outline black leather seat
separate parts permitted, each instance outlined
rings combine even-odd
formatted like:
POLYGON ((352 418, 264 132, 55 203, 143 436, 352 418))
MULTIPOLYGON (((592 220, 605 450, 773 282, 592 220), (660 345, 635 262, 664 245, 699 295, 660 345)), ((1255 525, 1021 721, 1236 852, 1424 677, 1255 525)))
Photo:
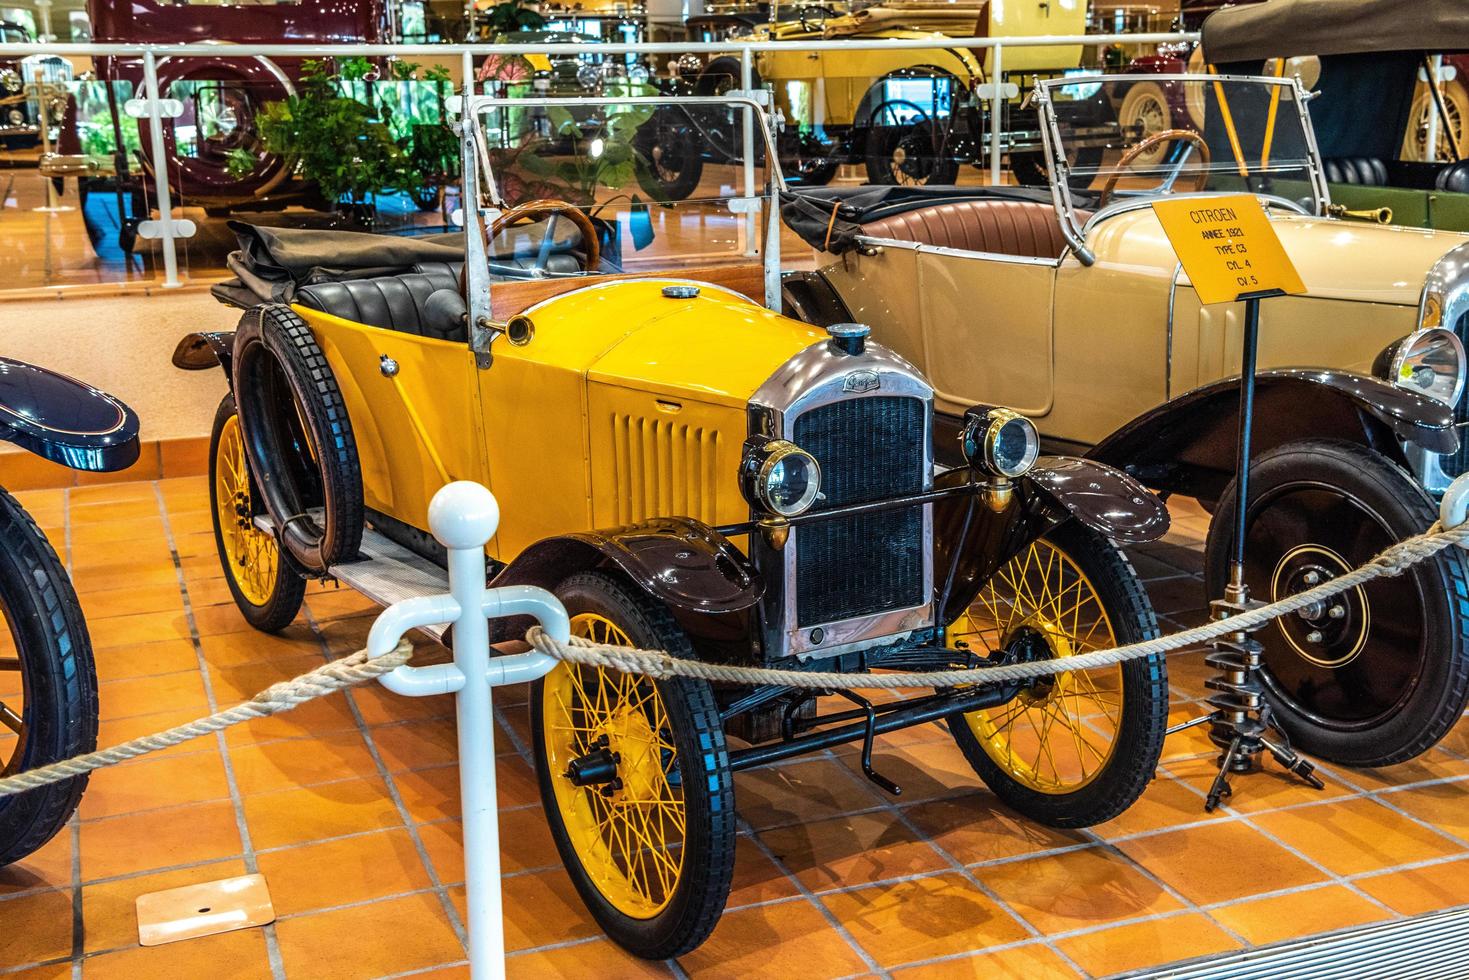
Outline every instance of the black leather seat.
POLYGON ((1365 157, 1338 157, 1323 160, 1326 182, 1331 183, 1370 186, 1388 186, 1388 174, 1385 162, 1379 158, 1365 157))
POLYGON ((1440 190, 1457 193, 1469 193, 1469 161, 1460 161, 1444 167, 1436 177, 1436 188, 1440 190))
POLYGON ((432 294, 440 290, 448 290, 458 295, 458 277, 444 268, 431 271, 317 284, 299 288, 295 300, 300 305, 354 322, 415 335, 467 343, 467 326, 460 320, 450 325, 435 325, 433 317, 425 316, 425 305, 432 294))

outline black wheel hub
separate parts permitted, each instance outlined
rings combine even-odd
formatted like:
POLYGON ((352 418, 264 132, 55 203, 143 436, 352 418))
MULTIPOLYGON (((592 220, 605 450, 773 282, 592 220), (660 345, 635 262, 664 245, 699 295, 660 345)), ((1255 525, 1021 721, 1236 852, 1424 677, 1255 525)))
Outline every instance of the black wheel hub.
POLYGON ((597 743, 598 747, 587 753, 569 762, 565 775, 573 785, 580 787, 605 786, 615 790, 621 787, 621 780, 617 773, 621 761, 620 754, 609 750, 607 736, 602 736, 597 743))
MULTIPOLYGON (((1304 659, 1317 666, 1329 669, 1344 667, 1358 657, 1365 646, 1370 619, 1370 607, 1362 589, 1352 589, 1344 593, 1315 603, 1280 621, 1280 631, 1294 651, 1304 659)), ((1298 594, 1328 582, 1349 570, 1345 560, 1329 549, 1307 543, 1292 549, 1281 558, 1272 577, 1272 596, 1277 600, 1298 594)))
MULTIPOLYGON (((1026 625, 1020 627, 1012 633, 1004 649, 1004 662, 1008 664, 1036 663, 1053 659, 1053 650, 1044 632, 1032 626, 1026 625)), ((1022 690, 1021 694, 1036 700, 1045 700, 1055 688, 1056 675, 1046 675, 1036 679, 1022 690)))

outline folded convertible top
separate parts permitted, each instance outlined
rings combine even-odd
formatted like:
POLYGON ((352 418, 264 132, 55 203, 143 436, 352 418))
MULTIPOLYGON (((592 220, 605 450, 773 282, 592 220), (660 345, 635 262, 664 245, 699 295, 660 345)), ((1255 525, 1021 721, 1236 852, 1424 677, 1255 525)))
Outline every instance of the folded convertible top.
POLYGON ((210 292, 223 304, 247 308, 263 302, 291 303, 299 287, 322 282, 390 275, 407 271, 424 262, 462 262, 464 257, 463 232, 414 237, 336 230, 259 226, 232 220, 229 225, 241 246, 227 257, 227 265, 237 278, 214 285, 210 292))
POLYGON ((1469 4, 1463 0, 1271 0, 1267 2, 1222 8, 1209 16, 1201 29, 1204 58, 1211 64, 1254 62, 1276 57, 1408 51, 1439 53, 1469 50, 1469 4))
POLYGON ((854 247, 863 225, 896 214, 919 209, 939 202, 1002 199, 1052 203, 1050 191, 1039 188, 988 186, 923 187, 863 185, 852 187, 822 187, 783 192, 781 211, 783 222, 813 248, 833 254, 841 254, 854 247))

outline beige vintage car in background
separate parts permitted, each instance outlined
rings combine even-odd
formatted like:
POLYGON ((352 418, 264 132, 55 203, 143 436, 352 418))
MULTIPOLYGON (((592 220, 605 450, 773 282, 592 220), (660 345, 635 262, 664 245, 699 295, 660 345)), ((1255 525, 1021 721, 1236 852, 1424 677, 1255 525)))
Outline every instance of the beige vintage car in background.
MULTIPOLYGON (((1469 466, 1455 429, 1464 423, 1465 332, 1469 329, 1469 240, 1466 236, 1334 219, 1301 87, 1294 79, 1169 76, 1201 110, 1192 124, 1152 134, 1117 124, 1118 94, 1137 78, 1098 76, 1043 82, 1037 88, 1052 180, 1049 196, 1019 187, 811 190, 786 202, 786 222, 833 258, 820 272, 787 276, 786 303, 809 320, 859 320, 932 379, 938 411, 954 415, 973 402, 1010 405, 1034 419, 1046 441, 1123 467, 1157 490, 1199 498, 1215 515, 1205 552, 1209 598, 1221 593, 1230 540, 1243 305, 1202 306, 1149 205, 1164 196, 1253 192, 1309 287, 1307 295, 1264 301, 1245 574, 1253 597, 1271 600, 1340 574, 1435 520, 1434 494, 1469 466), (1076 167, 1077 147, 1104 147, 1099 167, 1076 167)), ((1315 755, 1352 765, 1383 765, 1408 759, 1432 746, 1459 718, 1469 686, 1469 570, 1457 552, 1404 576, 1351 591, 1331 605, 1279 622, 1265 631, 1268 694, 1290 737, 1315 755)))

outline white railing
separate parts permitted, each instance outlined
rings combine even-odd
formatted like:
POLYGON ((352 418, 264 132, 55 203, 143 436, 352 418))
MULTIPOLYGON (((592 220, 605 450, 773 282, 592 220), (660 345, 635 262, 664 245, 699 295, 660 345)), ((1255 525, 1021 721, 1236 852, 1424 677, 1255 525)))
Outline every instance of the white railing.
MULTIPOLYGON (((144 67, 144 101, 154 159, 163 160, 163 98, 158 89, 157 62, 161 58, 219 57, 460 57, 464 79, 474 78, 474 58, 492 55, 643 54, 731 54, 740 57, 742 91, 751 91, 755 54, 768 51, 892 50, 957 49, 992 51, 991 84, 985 94, 990 104, 989 172, 992 185, 1002 183, 1001 119, 1007 96, 1002 82, 1005 50, 1015 48, 1197 43, 1198 33, 1153 33, 1132 34, 1064 35, 1019 38, 933 37, 907 39, 854 37, 829 40, 758 41, 754 40, 702 41, 499 44, 232 44, 226 47, 215 44, 0 43, 0 56, 54 55, 95 57, 104 56, 140 58, 144 67)), ((166 167, 155 167, 154 178, 159 218, 153 230, 161 242, 165 272, 164 287, 179 287, 175 238, 186 237, 174 220, 166 167)), ((753 131, 745 126, 745 161, 753 157, 753 131)), ((746 166, 745 197, 754 197, 754 173, 746 166)))

